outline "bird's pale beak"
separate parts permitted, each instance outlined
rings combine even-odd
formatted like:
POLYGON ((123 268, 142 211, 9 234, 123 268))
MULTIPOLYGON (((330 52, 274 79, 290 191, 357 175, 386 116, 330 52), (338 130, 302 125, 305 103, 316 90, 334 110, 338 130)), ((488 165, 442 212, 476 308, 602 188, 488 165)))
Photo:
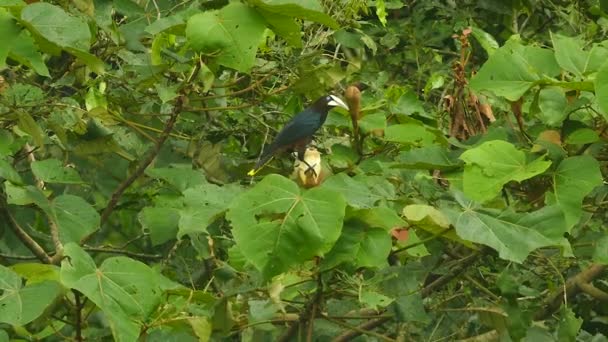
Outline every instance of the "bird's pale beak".
POLYGON ((331 95, 331 99, 328 103, 329 106, 334 107, 341 107, 347 110, 349 110, 349 108, 344 101, 337 97, 338 96, 331 95))

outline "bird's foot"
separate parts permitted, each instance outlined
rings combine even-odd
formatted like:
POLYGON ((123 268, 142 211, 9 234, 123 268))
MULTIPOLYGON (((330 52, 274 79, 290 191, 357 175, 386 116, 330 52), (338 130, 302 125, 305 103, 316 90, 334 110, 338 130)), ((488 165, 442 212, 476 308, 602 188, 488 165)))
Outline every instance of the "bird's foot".
POLYGON ((307 166, 307 168, 304 172, 304 174, 309 174, 307 173, 312 172, 313 176, 316 178, 318 177, 317 173, 314 168, 317 164, 316 163, 311 166, 309 163, 304 160, 300 160, 307 166))

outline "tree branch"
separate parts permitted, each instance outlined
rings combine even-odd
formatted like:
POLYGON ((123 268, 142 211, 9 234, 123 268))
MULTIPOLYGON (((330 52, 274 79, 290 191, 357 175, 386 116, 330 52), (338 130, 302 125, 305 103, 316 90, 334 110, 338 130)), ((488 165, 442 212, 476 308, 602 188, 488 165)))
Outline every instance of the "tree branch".
POLYGON ((6 206, 6 202, 2 201, 4 202, 0 209, 0 214, 5 218, 4 220, 23 244, 42 262, 47 264, 51 264, 53 262, 49 256, 39 244, 27 233, 22 228, 11 214, 6 206))
MULTIPOLYGON (((564 296, 566 296, 566 298, 574 296, 582 290, 580 284, 590 284, 594 279, 598 277, 606 270, 607 266, 599 264, 592 264, 591 266, 577 274, 569 278, 566 282, 564 287, 559 287, 561 289, 546 299, 540 310, 535 313, 534 320, 542 320, 548 317, 559 308, 562 304, 564 296)), ((583 288, 589 289, 590 288, 583 285, 583 288)))
MULTIPOLYGON (((143 174, 145 170, 157 156, 172 130, 178 116, 182 110, 185 99, 185 95, 180 95, 177 99, 171 115, 167 121, 164 130, 160 135, 155 145, 149 153, 147 157, 142 160, 139 165, 133 173, 119 185, 112 195, 111 198, 101 216, 100 223, 100 227, 106 222, 113 211, 120 198, 129 186, 134 183, 136 179, 143 174)), ((80 240, 83 245, 93 234, 94 232, 80 240)))

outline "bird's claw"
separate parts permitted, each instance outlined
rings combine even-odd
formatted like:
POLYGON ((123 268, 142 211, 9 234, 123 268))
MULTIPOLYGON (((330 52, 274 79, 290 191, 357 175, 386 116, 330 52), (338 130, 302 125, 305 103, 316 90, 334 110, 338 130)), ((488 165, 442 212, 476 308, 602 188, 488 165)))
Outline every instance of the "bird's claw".
POLYGON ((314 168, 317 164, 316 163, 311 166, 309 163, 304 160, 300 160, 305 164, 306 164, 307 168, 304 172, 304 174, 309 174, 307 173, 312 172, 314 177, 316 178, 318 177, 317 173, 314 168))

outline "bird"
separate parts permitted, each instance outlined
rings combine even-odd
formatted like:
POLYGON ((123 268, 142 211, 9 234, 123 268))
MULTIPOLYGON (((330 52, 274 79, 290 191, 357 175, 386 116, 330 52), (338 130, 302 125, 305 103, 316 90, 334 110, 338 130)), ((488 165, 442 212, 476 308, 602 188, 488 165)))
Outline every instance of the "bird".
POLYGON ((253 169, 248 172, 248 176, 253 176, 275 155, 281 152, 290 150, 296 151, 300 160, 304 162, 304 154, 307 146, 312 140, 314 134, 324 123, 327 117, 329 111, 335 107, 340 107, 348 110, 348 107, 342 99, 335 95, 330 94, 320 97, 308 107, 294 116, 282 129, 277 135, 272 143, 266 147, 253 169))

